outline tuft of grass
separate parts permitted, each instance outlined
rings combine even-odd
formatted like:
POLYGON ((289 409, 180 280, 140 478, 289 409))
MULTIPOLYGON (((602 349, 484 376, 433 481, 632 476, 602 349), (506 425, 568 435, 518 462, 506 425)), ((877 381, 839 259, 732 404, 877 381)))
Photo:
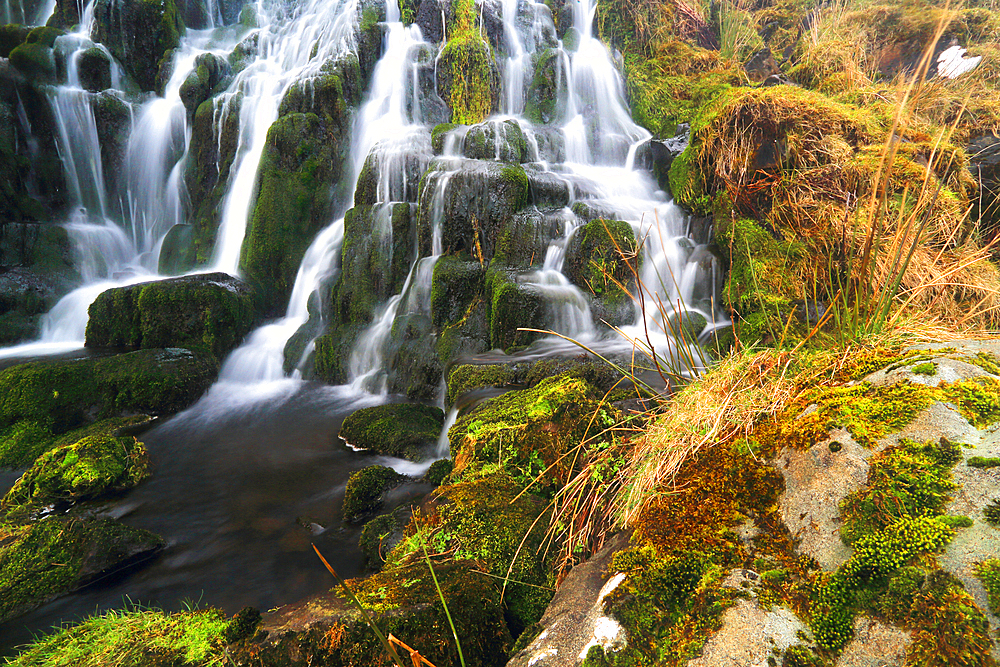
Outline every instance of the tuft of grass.
POLYGON ((7 663, 7 667, 147 667, 154 665, 197 665, 201 667, 214 667, 226 664, 224 634, 229 624, 224 612, 214 609, 168 614, 158 610, 135 608, 128 611, 112 611, 88 619, 77 625, 59 630, 36 641, 7 663))

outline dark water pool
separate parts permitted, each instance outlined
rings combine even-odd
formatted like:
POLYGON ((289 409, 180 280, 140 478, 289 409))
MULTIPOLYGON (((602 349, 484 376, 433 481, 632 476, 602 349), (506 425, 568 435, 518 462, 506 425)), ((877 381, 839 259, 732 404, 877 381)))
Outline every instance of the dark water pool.
MULTIPOLYGON (((10 655, 17 647, 57 624, 76 620, 91 613, 136 603, 175 611, 192 604, 220 607, 231 614, 248 604, 265 611, 331 587, 334 582, 310 548, 314 542, 344 578, 362 573, 362 557, 357 546, 360 528, 343 525, 340 508, 348 475, 363 467, 377 463, 391 465, 403 473, 419 474, 426 466, 350 451, 335 437, 344 418, 356 409, 381 402, 374 398, 353 394, 344 388, 284 380, 262 385, 216 384, 198 404, 141 435, 152 457, 152 476, 135 490, 99 508, 129 524, 165 537, 169 547, 151 563, 61 598, 32 613, 0 626, 0 655, 10 655)), ((419 483, 409 488, 414 501, 431 489, 419 483)), ((0 482, 9 486, 15 476, 7 475, 0 482)))

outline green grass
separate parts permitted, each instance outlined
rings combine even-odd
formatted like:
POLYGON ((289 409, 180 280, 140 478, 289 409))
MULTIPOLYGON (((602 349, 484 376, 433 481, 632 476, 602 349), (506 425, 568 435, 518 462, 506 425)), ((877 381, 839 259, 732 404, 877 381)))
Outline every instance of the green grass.
POLYGON ((7 663, 7 667, 143 667, 190 666, 209 667, 225 664, 223 634, 229 622, 223 612, 213 609, 171 614, 156 610, 135 609, 130 611, 111 611, 103 615, 89 618, 78 625, 60 630, 40 639, 7 663))

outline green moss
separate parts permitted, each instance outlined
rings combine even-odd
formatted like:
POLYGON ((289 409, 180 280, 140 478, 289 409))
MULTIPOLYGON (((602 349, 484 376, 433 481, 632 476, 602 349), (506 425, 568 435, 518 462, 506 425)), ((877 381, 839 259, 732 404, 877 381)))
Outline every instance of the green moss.
POLYGON ((433 149, 436 154, 442 154, 444 150, 444 145, 448 134, 460 126, 454 123, 440 123, 433 128, 431 135, 431 144, 433 149))
POLYGON ((976 573, 986 590, 988 595, 990 609, 994 615, 1000 615, 1000 559, 992 558, 980 562, 976 567, 976 573))
POLYGON ((444 415, 439 408, 416 404, 391 404, 360 409, 351 414, 344 422, 339 435, 352 446, 387 455, 419 461, 428 455, 428 447, 436 442, 443 425, 444 415))
POLYGON ((912 368, 912 372, 917 375, 932 376, 936 374, 937 370, 937 364, 929 362, 925 362, 917 365, 912 368))
POLYGON ((898 445, 884 449, 871 458, 867 486, 847 496, 841 503, 840 508, 843 519, 841 534, 845 543, 852 544, 865 535, 884 530, 890 525, 903 518, 940 515, 944 507, 951 499, 950 493, 956 488, 951 472, 953 467, 961 458, 960 447, 944 439, 937 443, 920 444, 904 438, 898 445))
POLYGON ((82 439, 74 444, 59 447, 39 457, 28 471, 24 473, 0 502, 0 509, 8 513, 15 511, 20 512, 62 502, 75 502, 134 487, 148 475, 149 460, 145 447, 133 437, 116 437, 108 435, 94 435, 82 439))
POLYGON ((54 448, 71 445, 87 437, 98 435, 106 435, 118 436, 126 429, 149 421, 147 414, 107 419, 54 436, 49 422, 19 421, 7 428, 0 430, 0 468, 20 468, 29 466, 41 455, 54 448))
POLYGON ((394 544, 390 540, 397 533, 401 532, 403 526, 398 522, 393 514, 385 514, 372 519, 364 524, 359 540, 358 546, 366 558, 367 566, 375 571, 380 570, 390 550, 394 544))
POLYGON ((431 318, 435 326, 444 327, 460 318, 468 309, 469 305, 483 293, 483 282, 486 268, 478 262, 467 261, 455 256, 443 256, 434 265, 431 288, 431 318))
POLYGON ((968 466, 978 468, 987 468, 1000 467, 1000 457, 985 457, 975 456, 969 458, 966 462, 968 466))
POLYGON ((610 304, 618 304, 630 299, 628 290, 632 290, 634 279, 640 269, 640 255, 632 226, 627 222, 611 220, 593 220, 576 231, 567 251, 566 274, 574 284, 610 304))
POLYGON ((209 353, 220 359, 242 342, 255 322, 253 297, 246 285, 225 274, 215 273, 177 278, 110 289, 100 294, 90 307, 86 336, 86 346, 142 349, 180 347, 209 353))
POLYGON ((444 483, 453 470, 453 462, 449 459, 441 459, 434 462, 427 471, 424 476, 425 481, 435 486, 439 486, 444 483))
POLYGON ((987 523, 996 527, 1000 527, 1000 498, 995 498, 983 508, 983 514, 987 523))
POLYGON ((355 523, 381 509, 384 492, 400 484, 404 478, 392 469, 385 466, 375 465, 361 469, 350 476, 347 483, 343 505, 343 515, 346 522, 355 523))
POLYGON ((39 638, 9 663, 11 667, 36 667, 60 665, 74 665, 78 667, 102 667, 112 660, 118 667, 165 667, 177 665, 222 665, 225 659, 225 634, 230 622, 222 612, 215 609, 169 614, 160 611, 136 609, 131 611, 111 611, 103 615, 91 617, 78 624, 39 638))
POLYGON ((787 429, 784 434, 793 446, 805 448, 824 436, 830 428, 839 427, 846 428, 860 444, 870 447, 880 438, 911 423, 915 417, 936 399, 934 389, 907 382, 885 386, 872 386, 866 383, 833 387, 820 388, 810 393, 797 408, 799 416, 784 425, 787 429), (804 409, 803 405, 815 405, 816 409, 804 409))
POLYGON ((9 56, 10 64, 30 79, 45 83, 51 83, 55 81, 56 75, 56 66, 55 59, 52 49, 40 43, 25 43, 18 46, 11 51, 9 56))
POLYGON ((812 610, 811 626, 818 645, 826 650, 837 651, 853 636, 853 619, 858 607, 863 607, 864 600, 870 597, 872 588, 878 593, 884 592, 890 578, 900 568, 923 555, 936 552, 949 543, 955 534, 954 530, 938 518, 924 516, 915 518, 903 518, 877 533, 864 535, 855 542, 855 550, 850 559, 833 574, 822 578, 818 587, 812 610))
POLYGON ((536 123, 551 123, 561 120, 564 115, 568 89, 564 82, 567 74, 563 71, 563 54, 559 49, 551 48, 532 55, 533 75, 525 99, 525 116, 536 123))
POLYGON ((495 82, 493 55, 489 44, 480 34, 476 13, 475 3, 470 0, 453 0, 455 18, 448 40, 439 57, 439 66, 448 73, 446 86, 441 92, 452 111, 452 122, 459 124, 476 124, 486 119, 492 112, 495 82))
MULTIPOLYGON (((722 614, 744 593, 720 584, 731 568, 744 566, 750 560, 748 548, 732 529, 752 515, 756 526, 767 530, 781 523, 774 516, 782 486, 780 474, 746 453, 742 454, 725 444, 717 444, 685 462, 673 480, 674 492, 652 499, 637 518, 629 548, 614 554, 611 570, 627 573, 623 583, 609 596, 604 609, 623 625, 627 633, 625 648, 606 656, 607 663, 595 658, 597 665, 651 664, 681 666, 700 653, 706 640, 722 625, 722 614)), ((773 575, 774 586, 786 578, 773 575)))
POLYGON ((518 330, 522 329, 543 329, 545 319, 545 303, 542 295, 516 282, 508 271, 491 265, 486 274, 485 281, 485 290, 487 299, 490 341, 491 347, 506 350, 527 345, 541 335, 537 332, 518 330))
POLYGON ((623 421, 623 416, 611 406, 600 404, 600 397, 591 385, 584 380, 563 376, 545 379, 531 389, 506 393, 485 403, 472 412, 460 418, 448 433, 458 479, 498 467, 537 493, 549 493, 570 474, 572 462, 563 455, 589 437, 596 438, 589 444, 595 447, 598 441, 612 439, 613 433, 606 430, 623 421))
POLYGON ((446 405, 451 406, 459 396, 471 390, 484 387, 501 387, 517 380, 517 372, 509 366, 496 364, 464 364, 453 367, 448 375, 447 386, 446 405))
POLYGON ((0 26, 0 57, 8 58, 12 50, 24 42, 32 28, 16 24, 8 24, 0 26))
POLYGON ((962 415, 978 428, 986 427, 1000 420, 1000 380, 993 378, 985 378, 981 377, 968 380, 962 380, 954 383, 940 386, 945 398, 957 405, 962 415))
POLYGON ((418 516, 410 530, 419 531, 395 548, 388 559, 391 564, 422 557, 421 540, 425 540, 429 553, 451 553, 455 559, 469 559, 481 564, 483 571, 496 578, 497 584, 506 587, 503 598, 513 637, 519 635, 523 629, 539 620, 553 594, 552 577, 548 570, 546 553, 541 547, 547 523, 544 515, 545 503, 531 494, 522 494, 522 485, 510 476, 503 473, 495 473, 473 480, 469 480, 439 488, 435 493, 435 505, 431 514, 418 516))
POLYGON ((52 437, 89 424, 96 420, 137 413, 160 414, 175 412, 192 403, 209 387, 216 371, 214 360, 202 358, 182 349, 142 350, 110 357, 57 361, 38 361, 11 367, 0 372, 0 429, 14 428, 14 447, 4 443, 5 457, 23 462, 33 448, 25 441, 23 429, 37 433, 37 427, 47 428, 52 437), (17 426, 20 421, 28 425, 17 426))
POLYGON ((146 552, 164 547, 163 541, 153 534, 126 526, 110 519, 84 520, 73 518, 49 517, 25 527, 16 527, 0 524, 0 618, 2 622, 42 603, 50 598, 83 584, 110 569, 128 555, 131 545, 144 545, 146 552))

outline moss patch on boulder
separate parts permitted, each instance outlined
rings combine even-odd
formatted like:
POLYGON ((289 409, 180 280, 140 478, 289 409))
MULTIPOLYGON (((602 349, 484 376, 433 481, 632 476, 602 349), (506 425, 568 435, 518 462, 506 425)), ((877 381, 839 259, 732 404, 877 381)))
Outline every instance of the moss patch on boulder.
POLYGON ((474 124, 483 121, 494 109, 498 98, 499 78, 490 43, 481 37, 476 14, 476 4, 470 0, 454 0, 453 6, 455 17, 447 42, 438 59, 438 92, 452 110, 451 122, 458 124, 474 124))
POLYGON ((40 605, 57 596, 80 587, 127 565, 148 558, 165 547, 164 541, 148 531, 132 528, 114 520, 49 517, 23 528, 0 523, 0 622, 4 622, 40 605))
POLYGON ((224 273, 216 273, 182 277, 110 289, 102 293, 90 306, 85 343, 89 347, 112 347, 132 349, 179 347, 210 353, 220 360, 241 343, 255 322, 253 296, 244 283, 224 273))
POLYGON ((132 488, 148 476, 149 459, 144 445, 133 437, 117 437, 109 435, 92 435, 73 444, 55 448, 39 457, 28 471, 23 474, 0 502, 0 510, 8 514, 21 513, 47 505, 80 501, 132 488))
POLYGON ((5 461, 25 464, 33 452, 32 439, 46 434, 50 437, 108 418, 140 414, 167 414, 178 411, 194 402, 210 386, 217 370, 215 362, 182 349, 142 350, 112 357, 57 361, 38 361, 11 367, 0 372, 0 428, 4 436, 5 461), (14 447, 7 446, 12 436, 14 447))
POLYGON ((567 249, 566 272, 570 280, 580 288, 610 304, 616 304, 629 299, 627 290, 634 291, 634 277, 640 269, 640 256, 633 228, 628 222, 609 220, 593 220, 575 232, 567 249))
POLYGON ((417 461, 425 459, 429 454, 428 450, 437 440, 444 422, 443 412, 439 408, 418 404, 390 404, 357 410, 344 420, 339 436, 352 446, 382 454, 417 461))
POLYGON ((389 467, 378 465, 374 465, 361 469, 350 476, 347 483, 343 505, 343 518, 349 523, 359 523, 381 509, 384 493, 402 483, 405 478, 389 467))

